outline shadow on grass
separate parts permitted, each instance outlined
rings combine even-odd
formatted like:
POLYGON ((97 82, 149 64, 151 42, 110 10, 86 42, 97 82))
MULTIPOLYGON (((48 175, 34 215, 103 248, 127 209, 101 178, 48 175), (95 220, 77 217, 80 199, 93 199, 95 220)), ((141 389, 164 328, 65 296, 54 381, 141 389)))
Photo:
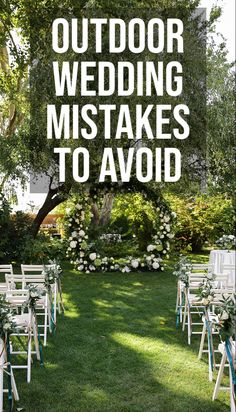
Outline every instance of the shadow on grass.
POLYGON ((66 301, 66 314, 59 319, 57 335, 49 340, 49 345, 45 350, 46 368, 33 367, 33 380, 29 386, 23 381, 24 375, 19 371, 19 388, 21 392, 21 403, 27 411, 46 412, 139 412, 143 411, 154 412, 182 411, 195 412, 228 412, 227 395, 220 396, 221 401, 211 402, 213 384, 208 382, 207 365, 197 360, 198 337, 192 348, 187 346, 185 336, 175 328, 175 279, 169 273, 124 275, 119 274, 91 275, 82 275, 66 269, 63 284, 66 301))

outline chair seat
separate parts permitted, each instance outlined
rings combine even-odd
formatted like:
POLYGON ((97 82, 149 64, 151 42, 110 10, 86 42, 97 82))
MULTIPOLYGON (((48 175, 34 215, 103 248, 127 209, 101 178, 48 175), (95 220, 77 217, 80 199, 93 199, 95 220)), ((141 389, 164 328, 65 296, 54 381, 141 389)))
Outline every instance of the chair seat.
POLYGON ((29 313, 25 314, 15 315, 13 318, 14 323, 15 322, 17 327, 29 327, 31 323, 31 321, 30 314, 29 313))
MULTIPOLYGON (((236 353, 236 341, 232 341, 231 346, 232 355, 235 359, 236 353)), ((223 355, 225 350, 225 343, 223 342, 219 344, 218 348, 219 352, 223 355)))

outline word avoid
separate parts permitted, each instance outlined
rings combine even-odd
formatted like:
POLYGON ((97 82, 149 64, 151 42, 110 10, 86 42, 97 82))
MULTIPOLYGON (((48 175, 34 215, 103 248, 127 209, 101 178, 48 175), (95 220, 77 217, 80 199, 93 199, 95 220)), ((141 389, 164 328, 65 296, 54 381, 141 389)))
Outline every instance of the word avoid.
MULTIPOLYGON (((130 182, 131 176, 135 175, 138 181, 145 183, 152 181, 161 182, 175 182, 179 180, 181 176, 181 155, 179 150, 175 148, 156 148, 155 151, 145 147, 142 147, 137 149, 131 148, 127 150, 120 148, 113 149, 108 147, 104 149, 98 178, 99 182, 103 182, 107 181, 114 182, 130 182)), ((80 184, 89 181, 90 169, 90 158, 89 151, 85 148, 81 147, 77 148, 73 151, 69 148, 63 148, 59 147, 54 149, 54 153, 59 154, 59 182, 65 182, 66 178, 66 156, 69 155, 72 159, 72 169, 73 179, 80 184)))

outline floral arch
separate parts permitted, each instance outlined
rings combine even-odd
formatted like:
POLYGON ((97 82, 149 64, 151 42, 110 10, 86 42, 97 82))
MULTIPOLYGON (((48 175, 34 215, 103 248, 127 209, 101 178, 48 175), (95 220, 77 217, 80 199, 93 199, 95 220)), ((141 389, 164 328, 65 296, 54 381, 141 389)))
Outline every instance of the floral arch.
MULTIPOLYGON (((151 243, 147 246, 147 252, 138 258, 132 256, 124 257, 124 259, 116 259, 109 256, 105 256, 97 250, 89 238, 88 231, 90 222, 93 215, 91 205, 107 192, 103 190, 98 190, 91 192, 85 192, 79 197, 79 201, 72 207, 66 210, 65 227, 68 239, 67 257, 77 270, 87 273, 98 271, 102 272, 113 271, 127 273, 133 271, 151 271, 164 270, 164 260, 168 259, 171 244, 171 240, 174 236, 173 231, 173 224, 176 217, 175 213, 171 211, 168 205, 160 195, 153 191, 147 192, 139 191, 147 200, 151 201, 157 214, 157 219, 154 223, 154 228, 155 234, 153 235, 151 243)), ((131 192, 137 192, 137 190, 130 190, 122 192, 124 193, 131 192)))

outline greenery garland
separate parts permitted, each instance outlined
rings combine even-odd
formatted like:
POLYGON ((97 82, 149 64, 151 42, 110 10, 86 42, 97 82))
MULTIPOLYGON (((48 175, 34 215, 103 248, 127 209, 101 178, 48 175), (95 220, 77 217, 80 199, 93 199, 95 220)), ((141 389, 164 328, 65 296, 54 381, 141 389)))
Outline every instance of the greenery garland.
POLYGON ((139 270, 149 270, 153 271, 160 270, 164 271, 164 258, 169 259, 168 253, 170 249, 170 240, 175 236, 172 232, 172 225, 176 217, 175 213, 170 211, 167 205, 163 200, 160 205, 158 197, 158 203, 151 199, 155 207, 160 223, 159 227, 155 221, 155 226, 156 234, 153 236, 152 241, 147 247, 147 253, 140 258, 135 258, 131 256, 125 258, 121 260, 116 260, 112 257, 104 256, 96 249, 89 239, 88 232, 90 220, 93 215, 90 211, 89 217, 87 211, 91 209, 91 204, 97 200, 100 194, 96 192, 92 196, 87 193, 80 197, 80 200, 73 207, 66 210, 65 226, 68 237, 68 243, 67 256, 76 269, 88 273, 96 271, 120 271, 124 273, 139 270))

